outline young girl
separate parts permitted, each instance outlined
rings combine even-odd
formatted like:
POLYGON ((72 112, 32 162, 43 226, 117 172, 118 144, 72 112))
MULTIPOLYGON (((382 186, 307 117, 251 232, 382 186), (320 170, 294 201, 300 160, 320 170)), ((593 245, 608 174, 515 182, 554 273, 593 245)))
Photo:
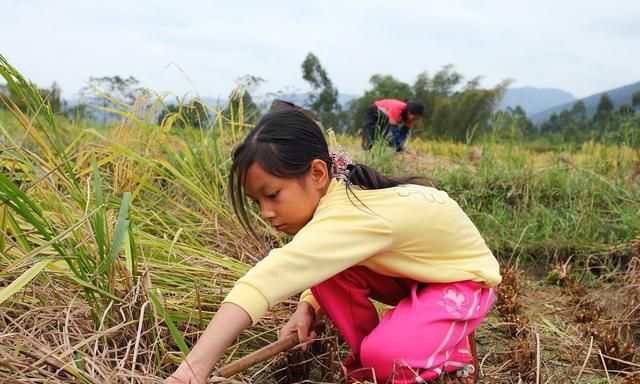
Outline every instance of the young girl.
POLYGON ((490 309, 494 299, 494 288, 501 280, 497 262, 476 228, 456 203, 443 191, 409 183, 415 179, 385 177, 365 165, 353 164, 344 156, 330 152, 323 134, 315 123, 299 111, 281 111, 266 115, 235 150, 229 180, 229 190, 234 208, 245 228, 251 230, 246 196, 256 202, 263 217, 277 230, 293 236, 292 240, 282 248, 274 249, 237 282, 189 355, 167 383, 203 383, 223 353, 246 327, 256 323, 271 306, 303 291, 298 308, 281 332, 281 337, 297 332, 302 343, 310 339, 310 324, 323 313, 333 322, 351 348, 351 354, 344 364, 351 378, 360 380, 376 376, 378 383, 422 383, 452 371, 453 382, 471 383, 475 368, 467 339, 490 309), (394 307, 380 319, 370 298, 394 307))
POLYGON ((403 151, 405 142, 408 136, 409 128, 411 128, 416 121, 423 117, 424 111, 424 105, 420 102, 408 99, 404 101, 393 99, 384 99, 376 101, 368 108, 363 117, 362 140, 362 145, 365 150, 371 149, 375 141, 383 138, 387 140, 389 144, 395 147, 398 152, 403 151))

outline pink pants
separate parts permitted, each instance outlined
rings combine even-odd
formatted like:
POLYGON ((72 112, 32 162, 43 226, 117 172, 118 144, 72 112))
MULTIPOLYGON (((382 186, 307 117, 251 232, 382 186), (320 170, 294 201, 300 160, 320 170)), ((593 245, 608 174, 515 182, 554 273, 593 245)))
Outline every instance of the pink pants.
POLYGON ((450 283, 421 283, 409 279, 395 278, 378 274, 363 266, 354 266, 340 273, 312 288, 312 293, 328 316, 333 322, 351 348, 352 353, 344 364, 350 374, 351 378, 360 380, 376 376, 377 382, 406 383, 420 383, 438 377, 443 371, 450 372, 470 363, 471 359, 467 339, 488 312, 494 300, 494 288, 482 288, 480 283, 469 281, 450 283), (391 309, 380 319, 370 298, 395 307, 391 309))

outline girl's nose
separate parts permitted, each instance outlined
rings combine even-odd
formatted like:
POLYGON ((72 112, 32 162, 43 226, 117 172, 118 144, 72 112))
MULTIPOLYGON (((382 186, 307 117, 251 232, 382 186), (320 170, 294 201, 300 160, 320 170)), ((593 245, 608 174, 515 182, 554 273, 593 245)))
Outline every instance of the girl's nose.
POLYGON ((275 211, 269 207, 265 207, 261 209, 261 214, 263 218, 267 219, 271 219, 275 217, 275 211))

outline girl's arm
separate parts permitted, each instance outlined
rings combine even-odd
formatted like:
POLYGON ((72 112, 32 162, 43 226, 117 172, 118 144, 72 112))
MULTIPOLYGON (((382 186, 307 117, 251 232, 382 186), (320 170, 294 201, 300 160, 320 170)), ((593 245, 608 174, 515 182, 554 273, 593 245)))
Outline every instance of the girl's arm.
POLYGON ((230 303, 223 303, 192 350, 173 375, 167 379, 166 384, 184 384, 188 383, 195 384, 206 383, 210 373, 220 358, 242 331, 251 325, 251 319, 247 312, 237 305, 230 303))

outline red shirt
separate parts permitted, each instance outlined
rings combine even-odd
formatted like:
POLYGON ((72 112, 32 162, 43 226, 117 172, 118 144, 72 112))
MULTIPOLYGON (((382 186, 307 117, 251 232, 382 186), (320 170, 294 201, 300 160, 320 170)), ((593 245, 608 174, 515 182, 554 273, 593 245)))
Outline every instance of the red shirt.
POLYGON ((396 99, 382 99, 374 102, 375 106, 386 115, 388 116, 391 124, 403 123, 410 128, 413 125, 403 121, 402 117, 402 113, 407 107, 406 103, 396 99))

